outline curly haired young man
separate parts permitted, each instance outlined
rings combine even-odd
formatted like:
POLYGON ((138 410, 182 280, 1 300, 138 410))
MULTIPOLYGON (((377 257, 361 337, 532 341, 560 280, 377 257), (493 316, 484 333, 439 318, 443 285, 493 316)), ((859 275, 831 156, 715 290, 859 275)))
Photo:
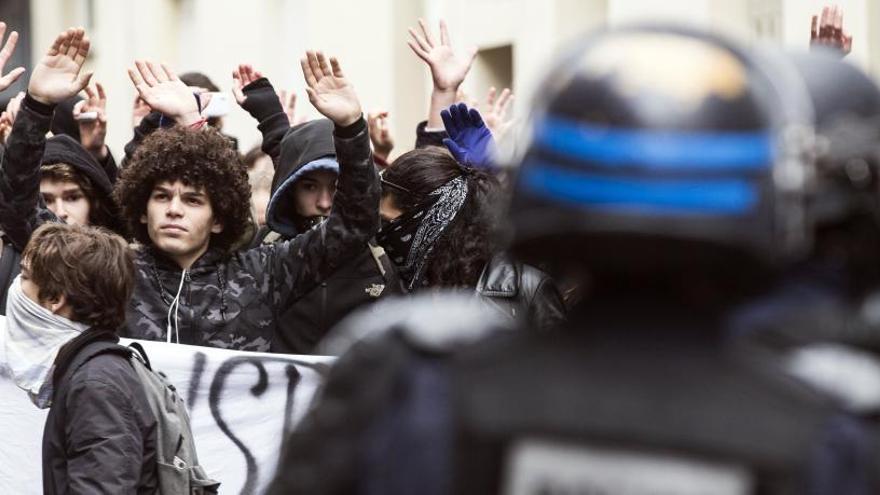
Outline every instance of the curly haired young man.
MULTIPOLYGON (((140 61, 128 72, 139 93, 155 112, 143 119, 127 149, 129 158, 113 192, 123 220, 137 241, 135 294, 128 309, 125 336, 254 351, 270 351, 278 316, 290 301, 313 288, 354 254, 360 252, 378 228, 379 181, 373 165, 367 128, 357 96, 334 58, 329 63, 322 53, 309 52, 302 62, 310 99, 320 112, 334 122, 334 140, 340 164, 339 186, 333 210, 322 226, 290 241, 234 252, 231 246, 243 236, 248 226, 249 190, 246 173, 239 157, 223 136, 207 127, 200 113, 202 100, 166 66, 140 61), (175 125, 160 129, 164 120, 175 125)), ((60 35, 41 64, 43 68, 37 85, 33 76, 24 105, 33 100, 51 106, 83 89, 90 75, 80 73, 89 44, 82 29, 71 29, 60 35)), ((2 224, 18 224, 20 232, 37 224, 31 211, 0 210, 2 224)), ((0 206, 9 206, 1 197, 0 206)))

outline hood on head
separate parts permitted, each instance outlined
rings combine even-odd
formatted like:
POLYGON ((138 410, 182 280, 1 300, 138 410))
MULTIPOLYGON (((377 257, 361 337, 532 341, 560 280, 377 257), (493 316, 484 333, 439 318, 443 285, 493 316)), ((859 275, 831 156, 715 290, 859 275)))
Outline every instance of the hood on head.
POLYGON ((339 169, 333 137, 334 124, 328 119, 318 119, 301 124, 290 129, 282 140, 280 156, 272 185, 272 191, 266 214, 267 225, 274 231, 290 238, 298 234, 297 219, 292 193, 294 183, 307 173, 316 170, 328 170, 338 173, 339 169))
POLYGON ((60 134, 47 139, 46 145, 41 165, 48 165, 64 163, 69 165, 77 171, 88 177, 97 193, 102 195, 102 199, 108 204, 112 203, 111 197, 113 186, 105 171, 97 162, 90 153, 86 150, 76 141, 68 135, 60 134))

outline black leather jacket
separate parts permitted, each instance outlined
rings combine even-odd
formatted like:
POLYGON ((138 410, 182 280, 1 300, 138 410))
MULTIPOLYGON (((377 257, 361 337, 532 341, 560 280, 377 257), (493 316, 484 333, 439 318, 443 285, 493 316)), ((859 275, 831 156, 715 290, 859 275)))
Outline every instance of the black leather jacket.
POLYGON ((481 296, 488 306, 511 318, 519 318, 531 328, 537 328, 543 330, 557 326, 565 321, 566 310, 560 293, 551 277, 533 266, 514 261, 504 253, 499 253, 489 260, 476 286, 476 292, 481 296))

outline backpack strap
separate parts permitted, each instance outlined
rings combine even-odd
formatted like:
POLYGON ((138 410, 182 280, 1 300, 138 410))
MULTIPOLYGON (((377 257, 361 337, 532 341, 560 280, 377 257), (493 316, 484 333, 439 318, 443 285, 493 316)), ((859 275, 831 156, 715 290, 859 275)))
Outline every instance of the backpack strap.
POLYGON ((58 382, 55 387, 56 392, 59 389, 61 384, 66 384, 70 379, 77 369, 96 356, 108 353, 112 353, 129 358, 132 356, 132 350, 113 342, 105 341, 96 341, 83 347, 71 361, 58 382))
POLYGON ((153 371, 150 361, 145 350, 142 345, 138 342, 131 342, 128 347, 132 349, 138 353, 141 359, 144 363, 147 369, 153 371))

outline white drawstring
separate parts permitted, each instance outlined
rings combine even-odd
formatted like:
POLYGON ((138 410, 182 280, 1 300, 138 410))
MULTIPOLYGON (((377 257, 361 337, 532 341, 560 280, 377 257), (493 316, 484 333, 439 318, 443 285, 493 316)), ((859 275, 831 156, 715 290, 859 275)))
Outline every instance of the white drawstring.
POLYGON ((167 326, 166 339, 167 343, 171 343, 171 334, 172 330, 171 323, 171 317, 172 311, 174 312, 175 326, 174 325, 175 335, 175 340, 179 345, 179 328, 178 313, 180 304, 179 302, 186 274, 185 268, 182 273, 178 291, 169 308, 167 316, 167 326))

